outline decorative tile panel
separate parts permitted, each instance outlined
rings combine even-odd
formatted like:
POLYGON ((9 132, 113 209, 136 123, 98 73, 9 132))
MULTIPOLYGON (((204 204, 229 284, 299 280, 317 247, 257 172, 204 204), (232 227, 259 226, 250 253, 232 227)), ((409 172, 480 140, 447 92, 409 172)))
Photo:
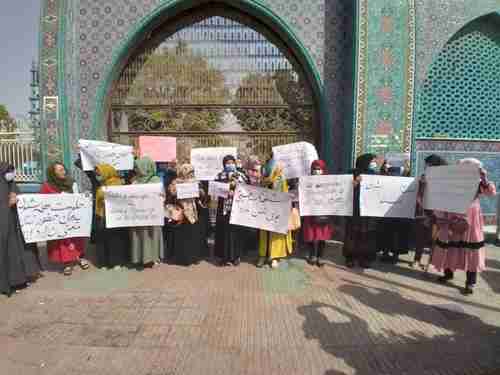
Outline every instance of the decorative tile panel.
POLYGON ((415 9, 413 0, 358 0, 358 35, 356 118, 355 123, 355 156, 367 152, 382 154, 395 151, 409 152, 411 147, 411 134, 412 130, 415 58, 415 9))

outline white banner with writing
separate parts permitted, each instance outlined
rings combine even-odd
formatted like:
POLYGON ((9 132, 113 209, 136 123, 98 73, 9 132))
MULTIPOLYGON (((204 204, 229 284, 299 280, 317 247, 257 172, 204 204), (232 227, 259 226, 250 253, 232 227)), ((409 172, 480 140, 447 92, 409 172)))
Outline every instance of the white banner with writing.
POLYGON ((191 150, 191 163, 194 167, 196 179, 200 181, 212 181, 216 179, 218 173, 220 173, 223 169, 223 158, 227 155, 231 155, 237 159, 237 148, 233 147, 216 147, 214 148, 197 148, 191 150))
POLYGON ((218 198, 227 198, 229 194, 230 189, 230 185, 229 183, 225 183, 213 181, 209 181, 209 194, 211 197, 218 198))
POLYGON ((176 183, 177 198, 180 199, 199 198, 199 183, 197 182, 192 182, 188 183, 176 183))
POLYGON ((430 210, 439 210, 454 213, 464 214, 470 206, 476 195, 478 190, 480 178, 479 167, 471 165, 454 165, 452 166, 447 166, 431 167, 427 168, 425 174, 426 182, 426 186, 424 198, 424 208, 430 210))
POLYGON ((415 178, 372 175, 362 175, 360 191, 360 215, 372 217, 405 218, 415 218, 415 212, 418 187, 418 183, 415 178))
POLYGON ((315 146, 306 142, 299 142, 291 144, 273 147, 273 157, 276 162, 281 162, 284 168, 284 173, 287 179, 297 178, 310 175, 311 165, 313 161, 319 158, 315 146))
POLYGON ((83 170, 88 171, 93 170, 99 164, 108 164, 112 166, 117 170, 132 170, 134 167, 133 147, 124 145, 100 141, 83 140, 79 140, 79 146, 83 170))
POLYGON ((340 216, 353 216, 353 175, 320 175, 318 176, 309 176, 301 177, 299 181, 299 198, 300 212, 301 216, 327 216, 331 215, 340 216))
POLYGON ((104 189, 105 198, 106 228, 131 227, 154 226, 164 226, 164 196, 162 184, 144 184, 120 186, 109 186, 104 189))
POLYGON ((239 184, 236 189, 234 195, 230 221, 231 224, 260 229, 283 234, 288 233, 288 223, 291 210, 291 198, 289 194, 244 184, 239 184))
POLYGON ((92 218, 92 196, 87 194, 22 194, 17 196, 17 209, 22 232, 27 243, 33 243, 59 239, 82 237, 90 237, 92 218))

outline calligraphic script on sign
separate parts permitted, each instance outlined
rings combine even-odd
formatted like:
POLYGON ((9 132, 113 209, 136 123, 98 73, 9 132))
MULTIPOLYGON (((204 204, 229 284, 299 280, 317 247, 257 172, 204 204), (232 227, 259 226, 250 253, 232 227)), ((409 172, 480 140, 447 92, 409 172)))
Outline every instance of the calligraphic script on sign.
POLYGON ((361 216, 397 218, 415 218, 415 213, 418 184, 415 178, 371 175, 362 175, 360 191, 360 212, 361 216))
POLYGON ((85 171, 93 170, 99 164, 108 164, 112 166, 117 170, 132 170, 134 166, 133 147, 117 144, 99 141, 81 140, 80 139, 79 144, 82 163, 82 166, 85 171))
POLYGON ((90 236, 92 219, 92 196, 85 194, 23 194, 17 196, 17 210, 22 231, 26 242, 31 243, 60 239, 90 236))
POLYGON ((218 174, 223 168, 222 162, 224 157, 227 155, 231 155, 236 158, 237 156, 237 149, 234 147, 216 147, 214 148, 197 148, 191 150, 191 163, 194 167, 196 179, 200 181, 211 181, 215 180, 218 174))
POLYGON ((281 163, 284 168, 284 173, 287 179, 298 178, 304 176, 309 176, 312 162, 319 158, 315 146, 306 142, 299 142, 297 143, 273 147, 273 157, 275 161, 281 163))
POLYGON ((353 179, 352 175, 320 175, 318 176, 309 176, 301 177, 299 181, 299 196, 300 212, 301 216, 321 216, 325 215, 346 216, 353 216, 353 179))
POLYGON ((288 223, 291 210, 291 196, 287 193, 277 192, 272 190, 239 183, 235 191, 230 221, 231 224, 260 229, 283 234, 288 233, 288 223))
POLYGON ((161 183, 156 184, 143 184, 120 186, 112 186, 106 187, 104 192, 105 197, 106 228, 131 227, 156 226, 164 226, 164 208, 163 188, 161 183))

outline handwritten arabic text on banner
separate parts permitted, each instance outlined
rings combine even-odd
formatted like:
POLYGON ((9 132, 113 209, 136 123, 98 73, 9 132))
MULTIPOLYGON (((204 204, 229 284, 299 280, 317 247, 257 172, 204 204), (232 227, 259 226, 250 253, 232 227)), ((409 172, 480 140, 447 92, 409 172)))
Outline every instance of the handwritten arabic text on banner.
POLYGON ((316 148, 312 144, 305 142, 296 143, 280 146, 273 147, 273 157, 276 162, 281 162, 284 167, 284 172, 287 179, 297 178, 309 175, 312 162, 319 158, 316 148))
POLYGON ((288 223, 291 210, 291 198, 289 194, 243 184, 239 184, 236 189, 234 197, 230 221, 231 224, 266 230, 273 232, 284 234, 288 233, 288 223))
POLYGON ((479 184, 480 176, 478 167, 469 165, 456 165, 454 166, 444 166, 427 168, 426 173, 426 189, 424 199, 424 208, 430 210, 434 209, 449 212, 462 214, 466 212, 476 195, 479 184))
POLYGON ((117 144, 99 141, 81 140, 80 139, 79 144, 82 163, 82 167, 86 171, 94 170, 97 164, 108 164, 119 170, 131 170, 134 168, 133 147, 117 144))
POLYGON ((193 183, 180 183, 176 184, 177 198, 180 199, 198 198, 199 196, 199 185, 198 181, 193 183))
POLYGON ((17 203, 17 209, 22 232, 27 243, 32 243, 60 239, 80 237, 89 237, 91 232, 92 212, 92 196, 84 194, 23 194, 18 196, 17 203))
POLYGON ((110 186, 105 189, 106 228, 131 227, 154 226, 164 226, 164 207, 163 189, 161 184, 146 184, 142 185, 110 186))
POLYGON ((367 175, 362 175, 360 198, 360 216, 398 218, 415 218, 415 213, 417 193, 418 188, 416 178, 367 175))
POLYGON ((191 150, 191 163, 195 170, 196 179, 200 181, 212 181, 216 179, 218 173, 222 171, 223 167, 222 163, 223 159, 226 155, 231 155, 237 158, 237 149, 233 147, 217 147, 215 148, 199 148, 191 150))
POLYGON ((321 216, 325 215, 346 216, 352 216, 353 212, 353 179, 352 175, 322 175, 318 176, 311 176, 301 177, 299 183, 299 192, 300 212, 301 216, 321 216))
POLYGON ((218 198, 227 198, 229 194, 230 187, 230 183, 223 183, 219 182, 211 181, 209 183, 209 194, 211 197, 218 198))

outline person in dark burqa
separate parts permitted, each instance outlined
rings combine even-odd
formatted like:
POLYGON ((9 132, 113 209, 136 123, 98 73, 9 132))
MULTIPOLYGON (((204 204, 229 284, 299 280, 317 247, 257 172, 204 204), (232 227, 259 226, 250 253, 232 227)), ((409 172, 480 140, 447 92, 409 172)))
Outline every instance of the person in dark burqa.
POLYGON ((376 258, 377 246, 376 242, 377 236, 377 218, 360 216, 360 186, 362 174, 377 174, 378 167, 376 159, 376 155, 368 153, 358 157, 356 161, 356 168, 352 171, 353 177, 354 190, 353 205, 353 216, 346 218, 345 232, 345 236, 343 248, 343 255, 345 259, 347 267, 353 268, 356 262, 360 267, 367 268, 376 258))
MULTIPOLYGON (((377 220, 377 250, 383 253, 381 260, 388 263, 398 263, 400 255, 407 254, 410 247, 413 220, 400 218, 381 218, 377 220)), ((392 166, 385 161, 380 173, 383 175, 397 177, 406 177, 405 168, 392 166)))
POLYGON ((85 171, 83 169, 81 155, 79 155, 77 159, 74 163, 74 166, 84 172, 88 178, 91 184, 91 191, 93 199, 92 198, 93 203, 92 210, 92 223, 90 243, 95 243, 96 235, 97 222, 96 221, 96 193, 101 185, 96 176, 95 170, 85 171))
POLYGON ((19 222, 16 206, 17 195, 19 191, 15 181, 15 170, 13 166, 0 161, 0 211, 2 213, 0 216, 0 292, 10 296, 16 287, 21 287, 41 276, 41 267, 37 251, 36 245, 26 245, 19 222))

